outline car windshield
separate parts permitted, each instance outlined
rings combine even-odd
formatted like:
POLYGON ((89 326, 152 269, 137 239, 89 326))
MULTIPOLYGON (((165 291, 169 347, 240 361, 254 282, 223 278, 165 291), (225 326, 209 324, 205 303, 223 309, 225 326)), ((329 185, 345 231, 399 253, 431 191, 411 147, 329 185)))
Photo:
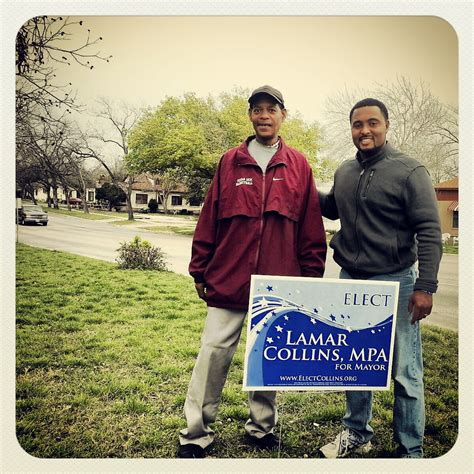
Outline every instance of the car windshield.
POLYGON ((23 206, 23 210, 28 211, 38 211, 42 212, 43 210, 40 206, 36 205, 26 205, 28 206, 23 206))

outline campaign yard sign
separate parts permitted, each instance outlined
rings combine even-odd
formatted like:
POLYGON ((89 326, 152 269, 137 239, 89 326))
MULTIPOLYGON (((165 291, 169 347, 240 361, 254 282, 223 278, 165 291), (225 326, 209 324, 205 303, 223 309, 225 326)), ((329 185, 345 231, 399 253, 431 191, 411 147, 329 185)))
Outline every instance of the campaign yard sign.
POLYGON ((318 278, 253 275, 251 281, 243 389, 255 391, 261 390, 389 390, 398 297, 399 283, 369 280, 324 279, 318 278))

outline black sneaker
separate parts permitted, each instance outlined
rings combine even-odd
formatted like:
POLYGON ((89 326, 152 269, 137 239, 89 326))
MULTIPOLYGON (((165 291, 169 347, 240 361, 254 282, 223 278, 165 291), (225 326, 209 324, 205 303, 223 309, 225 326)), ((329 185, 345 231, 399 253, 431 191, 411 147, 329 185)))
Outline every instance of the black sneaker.
POLYGON ((252 446, 262 449, 268 450, 270 451, 277 450, 281 447, 281 443, 278 437, 271 433, 269 433, 260 438, 246 434, 246 441, 252 446))
POLYGON ((191 444, 180 445, 177 455, 178 458, 204 458, 205 456, 205 450, 201 446, 194 444, 189 443, 191 444))

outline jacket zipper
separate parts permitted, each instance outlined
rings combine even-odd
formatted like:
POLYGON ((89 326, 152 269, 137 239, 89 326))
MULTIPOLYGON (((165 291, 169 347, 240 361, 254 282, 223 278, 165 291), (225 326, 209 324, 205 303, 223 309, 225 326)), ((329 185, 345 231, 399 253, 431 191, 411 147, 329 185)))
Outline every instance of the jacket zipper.
POLYGON ((354 262, 354 263, 357 268, 357 261, 359 257, 360 253, 360 241, 358 232, 357 227, 357 223, 359 211, 359 199, 360 201, 359 191, 361 183, 362 178, 365 172, 365 168, 364 170, 363 168, 359 175, 359 179, 356 192, 356 209, 355 226, 355 230, 357 245, 357 255, 354 262))
POLYGON ((255 271, 257 271, 258 267, 259 257, 261 244, 261 240, 263 232, 263 219, 265 199, 265 179, 266 175, 262 170, 262 186, 261 209, 260 216, 259 231, 257 249, 255 259, 255 271))
POLYGON ((371 181, 375 172, 375 171, 373 168, 370 172, 364 192, 362 195, 362 197, 367 197, 368 192, 371 181))

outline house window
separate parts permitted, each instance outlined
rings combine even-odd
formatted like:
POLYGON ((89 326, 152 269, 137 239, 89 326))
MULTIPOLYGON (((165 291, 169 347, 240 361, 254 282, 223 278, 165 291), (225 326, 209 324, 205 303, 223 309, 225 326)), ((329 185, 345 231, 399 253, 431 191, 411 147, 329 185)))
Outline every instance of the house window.
POLYGON ((148 195, 146 194, 141 194, 137 193, 136 196, 136 200, 135 198, 136 204, 147 204, 148 202, 148 195))
POLYGON ((459 225, 459 220, 458 211, 453 211, 453 215, 452 226, 453 228, 457 229, 459 225))
POLYGON ((88 191, 88 195, 87 200, 89 202, 93 202, 95 199, 95 192, 93 191, 88 191))
POLYGON ((174 206, 181 206, 182 204, 182 196, 178 196, 175 195, 171 196, 171 204, 174 206))
POLYGON ((191 206, 195 206, 196 207, 200 206, 201 202, 199 199, 195 199, 191 198, 189 201, 189 205, 191 206))

